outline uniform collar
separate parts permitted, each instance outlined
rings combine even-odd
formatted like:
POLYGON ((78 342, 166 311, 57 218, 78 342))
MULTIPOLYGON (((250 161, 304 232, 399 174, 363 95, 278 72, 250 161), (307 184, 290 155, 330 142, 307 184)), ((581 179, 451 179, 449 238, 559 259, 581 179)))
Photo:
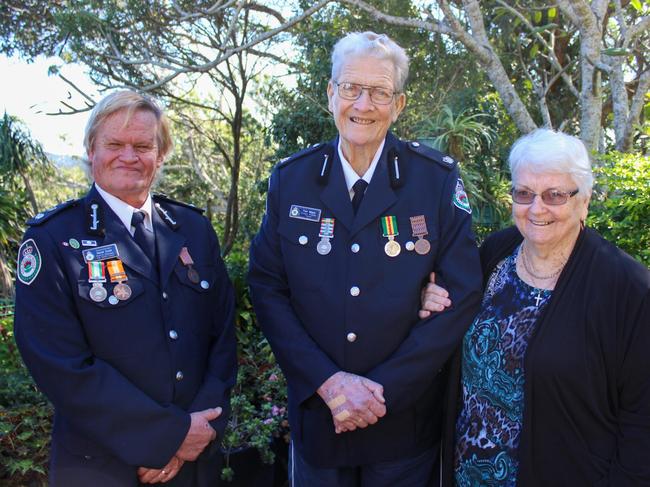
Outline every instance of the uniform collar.
POLYGON ((144 203, 140 208, 135 208, 101 188, 96 182, 95 187, 100 195, 111 209, 118 217, 132 236, 134 234, 134 230, 132 230, 131 222, 134 211, 144 211, 146 216, 145 215, 144 225, 146 230, 153 232, 152 213, 152 199, 149 193, 144 203))
MULTIPOLYGON (((338 143, 338 153, 345 179, 346 185, 351 198, 353 194, 352 188, 359 178, 359 175, 354 170, 351 165, 344 156, 341 147, 341 140, 339 136, 338 143)), ((373 176, 385 144, 386 139, 384 139, 378 148, 369 167, 361 178, 369 184, 373 176)))

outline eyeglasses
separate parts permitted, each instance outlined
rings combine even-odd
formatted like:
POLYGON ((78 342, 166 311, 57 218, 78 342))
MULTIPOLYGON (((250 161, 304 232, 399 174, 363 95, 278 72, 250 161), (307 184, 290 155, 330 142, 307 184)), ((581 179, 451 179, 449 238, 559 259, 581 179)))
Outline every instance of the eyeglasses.
POLYGON ((348 100, 356 100, 360 98, 363 91, 367 89, 371 101, 376 104, 382 105, 386 105, 391 103, 396 93, 395 91, 380 87, 367 86, 346 82, 333 82, 337 85, 338 95, 342 98, 348 100))
MULTIPOLYGON (((547 189, 541 193, 541 199, 545 204, 555 206, 565 204, 569 198, 574 196, 579 192, 579 188, 573 191, 567 192, 554 189, 547 189)), ((529 205, 527 204, 532 204, 535 198, 538 194, 526 189, 522 189, 512 188, 511 193, 512 199, 515 203, 529 205)))

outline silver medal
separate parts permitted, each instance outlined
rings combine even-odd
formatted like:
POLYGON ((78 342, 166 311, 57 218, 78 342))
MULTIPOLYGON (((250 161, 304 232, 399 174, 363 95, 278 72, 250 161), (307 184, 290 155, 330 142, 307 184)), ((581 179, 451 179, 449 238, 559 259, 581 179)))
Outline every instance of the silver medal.
POLYGON ((317 245, 317 252, 321 255, 325 255, 329 254, 332 248, 332 246, 328 238, 322 238, 318 244, 317 245))
POLYGON ((100 282, 95 282, 90 290, 89 295, 92 300, 96 302, 101 302, 105 300, 107 296, 107 291, 100 282))

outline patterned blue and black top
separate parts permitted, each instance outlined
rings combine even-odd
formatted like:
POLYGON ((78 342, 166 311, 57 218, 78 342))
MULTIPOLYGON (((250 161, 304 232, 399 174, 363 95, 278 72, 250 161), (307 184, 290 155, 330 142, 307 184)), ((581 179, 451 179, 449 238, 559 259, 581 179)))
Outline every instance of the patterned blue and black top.
POLYGON ((462 352, 462 395, 461 408, 456 425, 455 461, 454 465, 456 484, 461 487, 515 486, 518 467, 517 452, 523 415, 525 374, 524 369, 524 359, 527 346, 541 311, 551 296, 551 291, 535 288, 522 281, 516 273, 516 259, 519 248, 514 253, 498 264, 491 276, 484 294, 480 311, 464 337, 462 352))

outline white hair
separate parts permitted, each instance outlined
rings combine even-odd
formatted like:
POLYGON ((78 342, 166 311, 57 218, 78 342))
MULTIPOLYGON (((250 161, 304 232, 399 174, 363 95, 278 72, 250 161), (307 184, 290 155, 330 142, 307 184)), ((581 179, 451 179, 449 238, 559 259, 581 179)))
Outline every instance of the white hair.
POLYGON ((385 34, 377 34, 373 32, 368 31, 364 32, 353 32, 340 39, 335 45, 332 54, 332 80, 337 82, 342 66, 346 60, 353 56, 371 56, 378 59, 390 61, 394 67, 394 90, 399 93, 403 92, 409 71, 409 59, 404 49, 397 44, 385 34))
POLYGON ((592 172, 590 158, 584 143, 576 137, 560 132, 545 128, 541 128, 533 131, 517 140, 512 146, 508 160, 513 182, 521 169, 527 169, 536 173, 560 173, 569 174, 578 187, 580 194, 584 197, 588 197, 591 193, 594 178, 592 172))

